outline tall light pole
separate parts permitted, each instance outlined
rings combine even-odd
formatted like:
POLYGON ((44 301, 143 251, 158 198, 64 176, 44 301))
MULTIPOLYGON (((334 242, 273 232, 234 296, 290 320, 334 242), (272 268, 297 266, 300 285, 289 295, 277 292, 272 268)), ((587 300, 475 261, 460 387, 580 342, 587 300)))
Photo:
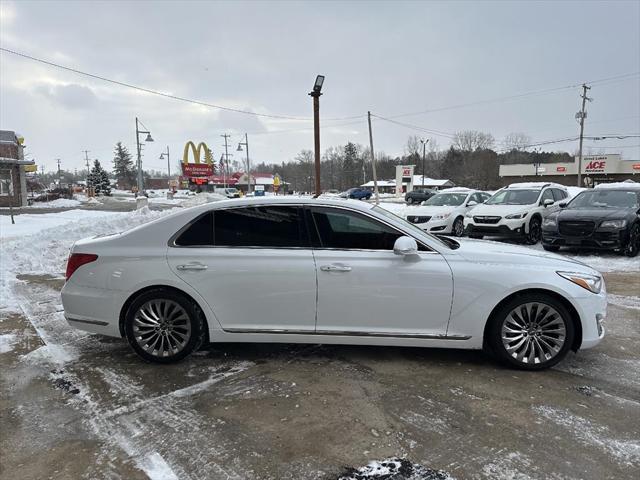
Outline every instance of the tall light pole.
POLYGON ((320 175, 320 136, 319 113, 319 98, 322 94, 321 91, 325 77, 322 75, 317 75, 312 92, 308 93, 313 99, 314 121, 314 139, 315 161, 315 196, 317 197, 321 194, 320 175))
POLYGON ((170 181, 170 157, 169 146, 167 146, 167 148, 166 152, 162 152, 160 155, 159 159, 164 159, 166 154, 168 172, 168 176, 170 181))
POLYGON ((143 179, 142 170, 141 149, 141 145, 139 135, 142 134, 148 134, 144 142, 153 142, 153 138, 151 136, 150 131, 146 130, 139 130, 139 124, 146 128, 139 120, 136 116, 136 135, 137 157, 137 182, 138 194, 143 194, 143 179))
POLYGON ((237 151, 243 151, 243 146, 246 147, 246 154, 247 174, 247 183, 248 181, 247 189, 247 193, 251 193, 251 185, 250 162, 248 136, 245 132, 245 142, 239 142, 238 144, 237 151))
POLYGON ((424 188, 425 168, 426 148, 426 146, 429 141, 429 139, 423 140, 425 139, 420 139, 420 143, 421 142, 423 147, 422 164, 422 185, 424 188))

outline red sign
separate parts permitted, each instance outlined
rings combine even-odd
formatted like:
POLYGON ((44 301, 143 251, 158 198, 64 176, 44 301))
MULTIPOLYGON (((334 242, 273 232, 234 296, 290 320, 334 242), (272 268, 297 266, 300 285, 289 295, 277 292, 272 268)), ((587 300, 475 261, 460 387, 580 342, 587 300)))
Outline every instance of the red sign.
POLYGON ((640 170, 640 163, 637 163, 632 165, 633 170, 640 170))
POLYGON ((587 172, 603 172, 605 168, 606 164, 606 161, 591 161, 586 165, 585 170, 587 172))
POLYGON ((566 167, 562 166, 558 166, 557 168, 557 172, 566 172, 566 167))
POLYGON ((206 164, 184 164, 183 162, 182 167, 183 171, 183 175, 191 177, 207 177, 213 175, 213 169, 212 165, 206 164))
POLYGON ((410 177, 411 175, 411 169, 407 167, 403 167, 402 172, 402 176, 405 177, 410 177))

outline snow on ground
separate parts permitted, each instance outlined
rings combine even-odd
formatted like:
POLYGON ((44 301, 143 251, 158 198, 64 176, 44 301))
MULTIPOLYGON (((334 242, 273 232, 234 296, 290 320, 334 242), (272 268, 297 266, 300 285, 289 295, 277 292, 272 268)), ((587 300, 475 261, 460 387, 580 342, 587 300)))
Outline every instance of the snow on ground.
POLYGON ((17 281, 15 277, 20 274, 46 274, 58 277, 63 275, 69 250, 76 240, 90 236, 118 232, 141 224, 168 214, 173 210, 155 211, 144 209, 139 211, 127 212, 114 212, 83 210, 71 210, 57 213, 37 214, 24 214, 16 216, 16 224, 12 225, 9 216, 0 216, 0 310, 15 311, 16 307, 11 286, 17 281))
POLYGON ((18 339, 16 334, 2 334, 0 337, 0 354, 5 353, 12 351, 14 344, 17 343, 18 339))
POLYGON ((348 468, 337 480, 416 480, 455 480, 449 474, 443 471, 431 469, 418 464, 415 464, 405 459, 395 458, 391 458, 379 461, 372 461, 365 466, 357 468, 348 468))
POLYGON ((79 206, 83 203, 79 200, 75 199, 70 199, 61 198, 47 202, 35 202, 31 205, 25 208, 39 209, 44 208, 71 208, 79 206))

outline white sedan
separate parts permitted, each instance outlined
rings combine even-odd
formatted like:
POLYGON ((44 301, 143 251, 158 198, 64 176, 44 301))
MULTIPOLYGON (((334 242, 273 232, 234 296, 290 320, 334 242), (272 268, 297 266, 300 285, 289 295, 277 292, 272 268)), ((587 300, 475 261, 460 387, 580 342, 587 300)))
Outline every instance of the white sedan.
POLYGON ((464 235, 464 220, 465 214, 477 205, 481 204, 491 197, 489 193, 461 187, 455 187, 444 190, 425 201, 418 207, 411 210, 410 214, 406 216, 407 221, 428 232, 440 234, 449 234, 460 237, 464 235))
POLYGON ((527 369, 543 369, 560 361, 570 351, 595 346, 605 334, 602 325, 606 310, 606 293, 602 275, 588 266, 557 255, 499 243, 433 237, 383 209, 364 202, 344 200, 265 197, 243 200, 227 200, 190 208, 119 234, 82 240, 72 246, 62 298, 66 318, 71 325, 82 330, 127 339, 132 348, 145 360, 166 363, 180 360, 207 342, 261 342, 381 345, 484 349, 511 366, 527 369))

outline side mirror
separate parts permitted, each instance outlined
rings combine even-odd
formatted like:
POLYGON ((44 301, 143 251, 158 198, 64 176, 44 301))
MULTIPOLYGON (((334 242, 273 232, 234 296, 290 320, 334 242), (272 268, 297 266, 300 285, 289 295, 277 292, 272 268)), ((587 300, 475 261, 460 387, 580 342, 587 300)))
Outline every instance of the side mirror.
POLYGON ((406 236, 401 236, 395 241, 393 250, 396 255, 408 256, 413 255, 417 255, 418 251, 418 247, 417 242, 413 238, 406 236))
POLYGON ((565 208, 567 206, 567 202, 563 202, 559 204, 560 209, 561 208, 565 208))
POLYGON ((543 205, 545 208, 549 206, 554 204, 554 200, 550 199, 547 199, 543 201, 543 205))
POLYGON ((478 203, 476 201, 472 200, 467 203, 468 208, 469 207, 472 207, 478 205, 478 203))

